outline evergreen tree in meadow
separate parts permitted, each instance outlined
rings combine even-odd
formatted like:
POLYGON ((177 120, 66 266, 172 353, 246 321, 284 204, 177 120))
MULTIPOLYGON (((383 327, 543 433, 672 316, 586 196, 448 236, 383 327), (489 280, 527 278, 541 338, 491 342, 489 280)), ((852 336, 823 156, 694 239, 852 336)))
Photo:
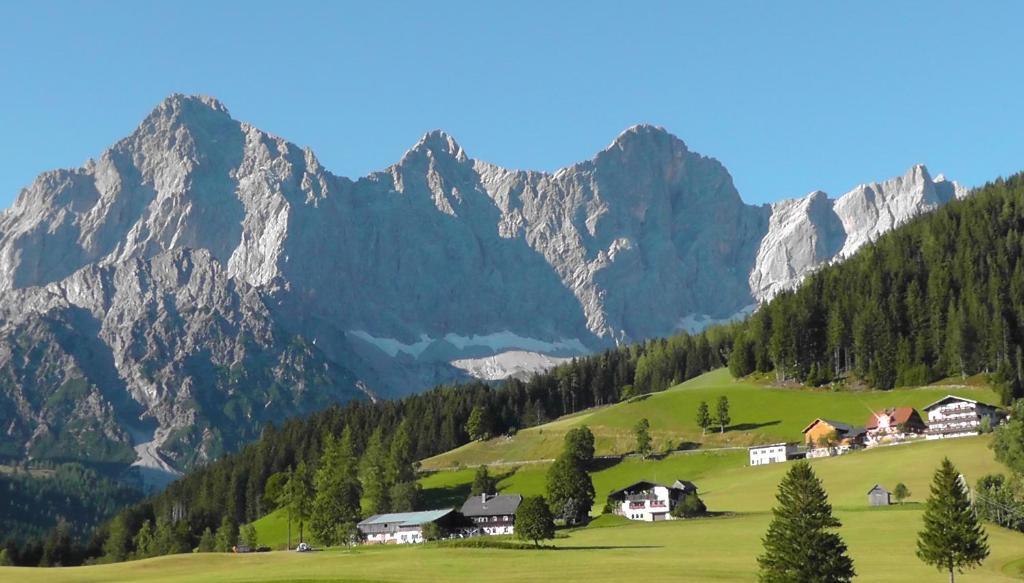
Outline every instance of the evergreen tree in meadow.
POLYGON ((924 527, 918 537, 917 556, 924 562, 948 573, 950 583, 955 580, 955 572, 962 572, 966 568, 977 566, 989 555, 987 535, 978 520, 970 501, 966 487, 959 473, 948 458, 944 458, 934 477, 923 517, 924 527))
POLYGON ((764 583, 801 583, 805 582, 840 583, 851 581, 855 574, 852 561, 847 554, 846 544, 834 530, 842 525, 832 514, 832 509, 821 483, 807 462, 795 462, 780 483, 772 520, 763 541, 764 552, 758 559, 760 581, 764 583))
POLYGON ((720 432, 724 434, 725 427, 731 423, 730 410, 730 404, 727 396, 721 395, 717 402, 716 412, 717 414, 716 420, 720 427, 720 432))
POLYGON ((634 434, 636 442, 636 453, 645 458, 651 454, 652 448, 652 439, 649 430, 650 426, 649 422, 645 417, 638 421, 634 427, 634 434))
POLYGON ((339 440, 332 435, 327 436, 314 482, 315 494, 310 513, 310 528, 314 537, 323 544, 333 546, 344 541, 338 540, 338 524, 358 522, 360 518, 361 485, 357 477, 357 461, 354 449, 351 427, 346 427, 339 440))
POLYGON ((712 420, 707 402, 705 401, 701 401, 697 409, 696 418, 697 425, 702 429, 702 435, 706 434, 706 430, 711 426, 712 420))

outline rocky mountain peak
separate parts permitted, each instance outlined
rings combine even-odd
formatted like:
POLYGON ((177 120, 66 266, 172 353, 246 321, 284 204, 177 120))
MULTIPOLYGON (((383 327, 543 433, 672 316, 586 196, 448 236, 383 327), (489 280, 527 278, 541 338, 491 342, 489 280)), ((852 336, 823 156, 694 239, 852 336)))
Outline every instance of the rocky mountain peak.
POLYGON ((416 144, 410 149, 410 153, 425 153, 437 158, 452 158, 460 162, 464 162, 470 160, 462 147, 458 144, 456 140, 441 129, 436 129, 424 134, 416 144))

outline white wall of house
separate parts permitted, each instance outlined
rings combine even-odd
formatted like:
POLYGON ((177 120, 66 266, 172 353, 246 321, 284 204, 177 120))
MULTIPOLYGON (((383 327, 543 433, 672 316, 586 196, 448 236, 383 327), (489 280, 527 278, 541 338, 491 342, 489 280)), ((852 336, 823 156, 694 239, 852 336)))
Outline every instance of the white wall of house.
POLYGON ((928 410, 928 431, 925 437, 930 440, 935 439, 953 438, 977 435, 981 432, 982 419, 987 418, 993 428, 998 421, 996 410, 988 406, 967 401, 954 400, 928 410))
POLYGON ((749 464, 752 466, 784 462, 796 455, 797 451, 797 446, 784 443, 753 447, 748 450, 749 456, 749 464))
POLYGON ((422 527, 407 527, 395 532, 389 532, 370 534, 365 537, 365 543, 388 544, 414 544, 423 542, 422 531, 422 527))
POLYGON ((652 522, 656 520, 668 520, 672 519, 669 513, 671 508, 668 488, 663 486, 657 486, 647 492, 653 493, 653 500, 631 501, 627 499, 620 504, 620 511, 621 515, 631 520, 646 521, 652 522))

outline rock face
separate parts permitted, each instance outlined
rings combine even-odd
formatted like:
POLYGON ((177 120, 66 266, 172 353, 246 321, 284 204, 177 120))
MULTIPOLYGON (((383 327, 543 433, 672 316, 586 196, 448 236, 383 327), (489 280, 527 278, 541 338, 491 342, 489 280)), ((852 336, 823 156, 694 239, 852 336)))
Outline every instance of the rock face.
POLYGON ((833 202, 821 193, 771 206, 746 206, 721 163, 688 150, 684 143, 662 129, 643 125, 628 129, 592 159, 551 173, 513 171, 471 158, 451 137, 439 131, 428 133, 392 167, 354 181, 323 170, 313 153, 231 118, 225 107, 214 99, 174 95, 158 106, 132 134, 81 168, 43 173, 0 218, 0 407, 7 425, 0 437, 0 454, 10 457, 62 455, 130 462, 141 443, 158 465, 183 468, 218 454, 257 434, 263 423, 372 393, 391 397, 464 376, 467 370, 487 377, 527 373, 565 357, 730 318, 901 222, 964 193, 962 189, 917 167, 900 179, 860 187, 833 202))
POLYGON ((851 255, 863 245, 919 214, 933 210, 955 198, 967 196, 967 189, 940 176, 933 180, 922 164, 911 168, 905 175, 882 182, 862 185, 832 201, 819 190, 799 199, 792 199, 773 204, 768 231, 761 243, 749 280, 753 297, 759 302, 767 301, 778 292, 796 287, 805 276, 819 266, 851 255))

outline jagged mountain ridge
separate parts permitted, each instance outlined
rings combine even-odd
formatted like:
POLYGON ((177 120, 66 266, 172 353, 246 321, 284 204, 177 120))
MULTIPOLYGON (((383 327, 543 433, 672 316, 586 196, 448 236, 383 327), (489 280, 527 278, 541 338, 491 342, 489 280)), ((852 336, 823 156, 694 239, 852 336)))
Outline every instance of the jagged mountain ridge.
MULTIPOLYGON (((834 201, 820 194, 771 206, 746 206, 720 162, 697 154, 661 127, 632 126, 594 158, 551 173, 509 170, 471 158, 448 134, 429 132, 393 166, 355 181, 324 170, 312 153, 233 118, 216 99, 175 95, 160 104, 131 135, 79 169, 43 173, 0 218, 0 355, 27 341, 55 350, 40 361, 69 372, 37 385, 28 382, 24 355, 0 361, 0 377, 8 377, 0 403, 14 419, 3 447, 14 453, 40 451, 39 426, 56 436, 54 408, 34 406, 32 393, 50 394, 71 380, 97 404, 74 418, 100 420, 88 429, 117 460, 134 439, 129 426, 155 427, 157 445, 181 468, 231 448, 266 421, 360 395, 357 379, 386 397, 460 377, 474 359, 517 350, 565 357, 616 343, 670 334, 698 322, 729 318, 893 226, 962 192, 954 183, 932 179, 918 166, 903 179, 862 187, 834 201), (96 345, 89 355, 62 349, 73 336, 96 345), (251 395, 231 372, 257 375, 251 395), (243 425, 240 432, 225 432, 221 425, 243 425), (180 274, 154 279, 152 272, 180 274)), ((78 400, 56 399, 65 409, 78 400)))

